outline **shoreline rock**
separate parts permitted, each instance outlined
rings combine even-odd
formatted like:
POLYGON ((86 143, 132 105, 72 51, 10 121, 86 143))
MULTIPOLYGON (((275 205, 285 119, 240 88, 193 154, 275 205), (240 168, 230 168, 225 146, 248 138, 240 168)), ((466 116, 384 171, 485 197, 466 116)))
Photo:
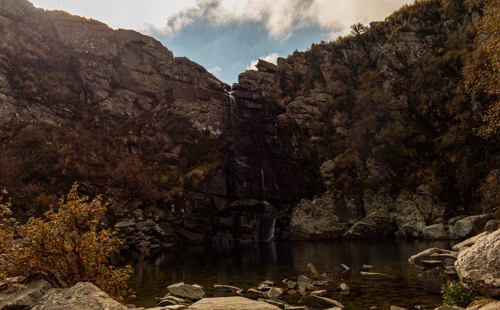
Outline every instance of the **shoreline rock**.
POLYGON ((468 288, 483 295, 491 297, 500 296, 500 229, 477 240, 471 247, 460 252, 455 263, 455 267, 462 283, 468 288))

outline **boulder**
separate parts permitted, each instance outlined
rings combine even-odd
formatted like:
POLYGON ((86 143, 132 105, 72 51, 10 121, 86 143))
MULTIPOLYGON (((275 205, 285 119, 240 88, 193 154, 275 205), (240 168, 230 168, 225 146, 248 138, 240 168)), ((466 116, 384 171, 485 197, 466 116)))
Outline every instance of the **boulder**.
POLYGON ((114 300, 108 295, 102 291, 93 284, 88 282, 80 282, 67 289, 52 289, 48 291, 32 309, 33 310, 65 310, 69 309, 76 310, 127 310, 128 308, 114 300))
POLYGON ((397 230, 393 222, 391 222, 389 214, 386 209, 381 209, 383 210, 376 211, 370 214, 358 222, 350 228, 347 232, 343 234, 343 238, 377 238, 386 237, 391 235, 397 230))
POLYGON ((452 226, 450 226, 450 237, 456 239, 462 239, 469 238, 477 234, 482 232, 487 221, 491 219, 491 215, 484 214, 482 215, 470 216, 462 219, 458 221, 452 226))
POLYGON ((235 293, 241 290, 240 288, 232 286, 226 285, 219 285, 215 284, 214 287, 214 292, 217 293, 235 293))
POLYGON ((448 239, 449 237, 445 229, 445 228, 444 224, 440 223, 440 224, 431 225, 424 228, 423 231, 423 237, 426 239, 434 240, 441 239, 448 239))
POLYGON ((494 231, 500 228, 500 221, 496 220, 490 220, 485 224, 484 231, 494 231))
POLYGON ((167 288, 172 295, 179 297, 188 298, 193 300, 197 300, 202 299, 205 295, 205 293, 202 287, 198 285, 193 285, 185 284, 182 282, 168 286, 167 288))
POLYGON ((482 305, 479 308, 475 309, 473 308, 469 309, 468 307, 468 310, 496 310, 500 309, 500 301, 495 301, 482 305))
POLYGON ((304 295, 306 291, 309 291, 314 289, 315 288, 313 284, 309 282, 298 282, 298 286, 299 292, 300 292, 304 295))
POLYGON ((290 225, 290 238, 295 239, 335 238, 341 236, 347 229, 346 225, 339 222, 339 217, 334 214, 334 209, 333 200, 329 199, 317 199, 313 201, 303 199, 293 211, 291 216, 290 225))
POLYGON ((471 246, 478 240, 484 237, 490 233, 489 231, 486 231, 482 233, 470 238, 463 241, 455 245, 454 245, 452 249, 455 251, 459 251, 460 252, 465 249, 471 246))
POLYGON ((252 300, 242 297, 222 297, 220 298, 204 298, 191 305, 188 309, 191 310, 215 310, 213 309, 222 310, 279 310, 280 308, 276 306, 260 301, 256 301, 252 300))
POLYGON ((286 284, 288 289, 294 289, 297 285, 297 283, 293 281, 289 280, 291 281, 287 281, 286 284))
POLYGON ((321 276, 312 263, 308 263, 307 265, 309 269, 309 275, 314 279, 319 279, 321 276))
POLYGON ((350 288, 347 284, 343 283, 341 283, 337 289, 337 290, 340 291, 341 296, 342 295, 346 295, 350 294, 350 288))
POLYGON ((187 302, 184 299, 169 295, 168 295, 163 298, 159 300, 158 300, 156 307, 163 307, 175 305, 182 305, 187 306, 187 302))
POLYGON ((451 280, 451 278, 441 267, 437 267, 432 269, 425 271, 417 275, 418 278, 424 290, 429 293, 436 294, 441 294, 441 286, 451 280))
POLYGON ((488 298, 484 298, 484 299, 475 300, 472 304, 467 307, 467 310, 495 310, 500 309, 500 302, 488 298))
POLYGON ((309 295, 304 297, 299 300, 299 305, 303 305, 308 307, 315 308, 323 309, 337 307, 343 309, 345 308, 342 304, 335 300, 323 297, 313 295, 309 295))
POLYGON ((430 248, 410 257, 408 261, 411 264, 421 269, 427 269, 430 267, 442 266, 446 266, 445 261, 448 259, 456 260, 458 253, 454 251, 452 251, 436 248, 430 248))
POLYGON ((280 288, 273 287, 264 293, 264 296, 269 299, 274 300, 280 297, 284 292, 284 290, 280 288))
POLYGON ((402 238, 418 238, 422 236, 425 225, 425 219, 416 204, 412 199, 411 194, 409 198, 406 194, 401 194, 393 204, 393 208, 397 211, 391 214, 391 218, 393 218, 398 228, 396 235, 402 238))
POLYGON ((24 285, 24 288, 10 292, 9 291, 0 293, 0 309, 21 308, 27 308, 31 307, 49 290, 53 288, 51 284, 43 280, 38 280, 24 285))
POLYGON ((498 230, 478 240, 469 248, 460 253, 456 262, 455 266, 457 273, 465 287, 486 296, 500 296, 500 230, 498 230))
POLYGON ((320 296, 325 296, 327 294, 327 290, 319 290, 311 292, 311 295, 320 296))

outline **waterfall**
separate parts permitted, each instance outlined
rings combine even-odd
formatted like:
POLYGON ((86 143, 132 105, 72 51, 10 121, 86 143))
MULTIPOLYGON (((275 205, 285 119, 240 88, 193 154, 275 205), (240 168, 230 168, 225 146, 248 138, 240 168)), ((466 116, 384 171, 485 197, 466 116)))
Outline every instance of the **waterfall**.
POLYGON ((265 188, 265 180, 264 173, 263 169, 261 169, 262 183, 262 191, 263 199, 264 203, 266 201, 265 188))
POLYGON ((231 129, 234 129, 234 110, 236 106, 236 100, 234 96, 233 95, 233 85, 231 85, 231 88, 229 92, 228 92, 230 104, 230 111, 231 125, 231 129))
POLYGON ((274 217, 272 218, 271 218, 266 221, 267 223, 266 223, 268 227, 267 228, 267 234, 264 239, 265 243, 266 242, 272 241, 275 235, 276 225, 276 218, 274 217), (268 222, 269 220, 270 222, 269 224, 268 222))

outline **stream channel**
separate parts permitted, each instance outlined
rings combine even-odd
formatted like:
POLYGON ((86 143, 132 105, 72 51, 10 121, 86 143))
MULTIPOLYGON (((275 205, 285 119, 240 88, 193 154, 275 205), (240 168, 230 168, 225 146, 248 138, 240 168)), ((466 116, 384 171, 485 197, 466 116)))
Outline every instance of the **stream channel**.
MULTIPOLYGON (((132 265, 134 269, 129 285, 138 297, 128 302, 137 306, 152 307, 156 306, 155 297, 162 297, 168 293, 167 287, 172 284, 182 282, 189 284, 198 284, 204 287, 207 297, 214 297, 213 284, 222 284, 236 286, 246 290, 253 287, 266 280, 275 281, 275 286, 284 287, 282 280, 286 278, 295 280, 300 275, 308 275, 307 263, 312 263, 320 273, 325 273, 333 279, 333 285, 325 297, 335 299, 350 309, 369 309, 374 306, 378 309, 389 309, 391 305, 413 309, 417 306, 422 306, 426 309, 433 309, 442 303, 441 296, 428 294, 423 290, 417 278, 420 270, 407 262, 409 257, 431 247, 450 249, 457 241, 400 241, 384 239, 380 240, 343 240, 271 242, 239 245, 223 250, 204 245, 151 250, 147 252, 123 251, 115 261, 116 266, 132 265), (360 271, 369 271, 389 274, 394 276, 397 280, 389 282, 368 282, 360 278, 360 271), (346 283, 351 289, 351 294, 344 296, 334 289, 341 283, 346 283), (344 272, 339 264, 344 264, 350 267, 350 271, 344 272), (363 265, 374 266, 368 270, 363 269, 363 265)), ((296 306, 301 294, 289 296, 285 293, 280 299, 296 306)))

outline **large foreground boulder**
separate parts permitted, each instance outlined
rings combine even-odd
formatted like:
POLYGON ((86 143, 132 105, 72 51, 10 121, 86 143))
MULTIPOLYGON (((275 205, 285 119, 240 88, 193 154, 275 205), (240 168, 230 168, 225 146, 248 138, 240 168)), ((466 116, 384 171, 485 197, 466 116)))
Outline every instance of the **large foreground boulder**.
POLYGON ((500 296, 500 230, 498 230, 478 240, 469 248, 460 253, 455 263, 455 267, 460 278, 463 283, 467 288, 486 296, 500 296))
POLYGON ((114 300, 108 295, 95 286, 94 284, 86 282, 81 282, 76 284, 72 287, 67 289, 52 289, 48 291, 32 309, 33 310, 65 310, 69 309, 74 310, 127 310, 128 308, 114 300))
POLYGON ((191 305, 188 309, 193 310, 215 310, 213 309, 222 310, 277 310, 281 309, 277 307, 264 302, 256 301, 252 300, 242 297, 222 297, 220 298, 205 298, 191 305))

